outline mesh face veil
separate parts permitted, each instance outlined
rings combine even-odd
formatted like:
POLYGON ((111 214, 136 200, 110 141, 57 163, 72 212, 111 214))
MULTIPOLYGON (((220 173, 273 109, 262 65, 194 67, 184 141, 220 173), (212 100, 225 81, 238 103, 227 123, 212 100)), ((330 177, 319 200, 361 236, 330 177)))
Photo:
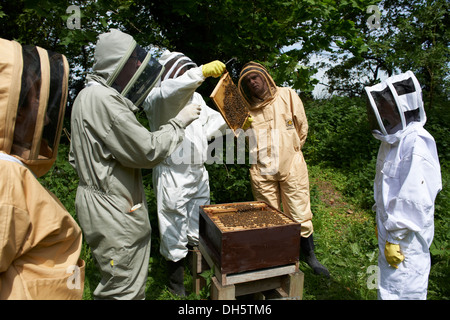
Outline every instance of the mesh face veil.
POLYGON ((266 69, 261 65, 257 63, 253 62, 248 62, 243 68, 240 74, 239 82, 238 83, 238 87, 242 95, 247 101, 251 107, 261 106, 270 101, 274 97, 276 90, 276 85, 266 69))
POLYGON ((365 88, 367 95, 367 104, 369 121, 372 130, 378 130, 384 135, 389 135, 394 134, 399 131, 405 129, 410 122, 415 121, 425 124, 426 120, 426 116, 423 104, 421 87, 413 72, 409 71, 402 74, 390 77, 381 83, 374 86, 365 88))
POLYGON ((115 88, 124 96, 133 102, 137 107, 141 104, 147 96, 151 90, 158 82, 165 68, 148 52, 138 45, 133 41, 131 48, 130 46, 129 54, 124 56, 121 60, 116 71, 108 80, 108 84, 115 88))
POLYGON ((63 55, 49 51, 36 46, 27 45, 21 46, 18 42, 0 39, 2 49, 0 53, 0 140, 0 150, 17 158, 29 167, 38 178, 51 168, 56 159, 58 146, 61 133, 67 99, 69 67, 66 59, 63 55))
POLYGON ((189 58, 182 53, 165 51, 159 61, 165 66, 165 70, 162 76, 162 81, 169 79, 173 79, 178 77, 191 68, 197 67, 197 65, 189 58))

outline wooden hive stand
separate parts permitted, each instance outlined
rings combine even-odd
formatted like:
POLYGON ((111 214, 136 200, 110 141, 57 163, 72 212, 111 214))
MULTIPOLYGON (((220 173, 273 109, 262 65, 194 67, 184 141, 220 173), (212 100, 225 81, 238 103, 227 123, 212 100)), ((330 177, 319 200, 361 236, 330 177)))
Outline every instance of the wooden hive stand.
POLYGON ((284 299, 301 300, 303 295, 304 275, 298 268, 298 263, 281 266, 230 274, 221 274, 218 267, 214 263, 201 243, 194 250, 192 265, 193 287, 194 291, 197 295, 207 282, 200 274, 205 271, 210 269, 214 269, 214 275, 211 282, 211 294, 210 296, 212 300, 233 300, 237 297, 252 294, 255 299, 284 299))

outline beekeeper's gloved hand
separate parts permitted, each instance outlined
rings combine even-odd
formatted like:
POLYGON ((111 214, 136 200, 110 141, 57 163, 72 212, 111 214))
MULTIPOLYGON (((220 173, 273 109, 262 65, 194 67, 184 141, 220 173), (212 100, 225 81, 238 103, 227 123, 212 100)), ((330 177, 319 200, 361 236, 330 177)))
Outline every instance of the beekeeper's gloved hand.
POLYGON ((204 77, 210 77, 210 76, 214 77, 218 77, 224 72, 226 68, 225 64, 217 60, 214 61, 209 63, 208 63, 202 66, 202 70, 204 77))
POLYGON ((201 106, 197 104, 190 104, 186 106, 176 115, 178 116, 174 117, 179 120, 179 121, 183 123, 184 127, 186 127, 195 120, 198 119, 201 111, 201 106))
POLYGON ((404 255, 402 254, 400 250, 400 246, 397 244, 393 244, 387 241, 386 242, 385 249, 384 253, 387 261, 392 267, 397 268, 400 263, 405 259, 404 255))
POLYGON ((253 123, 253 118, 250 116, 248 116, 248 117, 244 124, 242 128, 243 130, 247 130, 251 125, 252 121, 253 123))

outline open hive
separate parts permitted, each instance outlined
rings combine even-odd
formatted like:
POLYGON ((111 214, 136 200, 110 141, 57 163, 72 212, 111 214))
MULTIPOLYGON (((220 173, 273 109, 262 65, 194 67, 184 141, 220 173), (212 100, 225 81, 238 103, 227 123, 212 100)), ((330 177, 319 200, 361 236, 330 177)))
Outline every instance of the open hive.
POLYGON ((231 231, 278 226, 294 222, 292 220, 283 214, 269 207, 264 203, 259 203, 251 204, 245 203, 243 204, 236 204, 233 206, 216 206, 212 208, 204 208, 205 212, 212 213, 211 218, 220 229, 224 231, 231 231))
POLYGON ((236 130, 243 127, 249 115, 248 107, 246 102, 240 94, 236 86, 232 80, 228 72, 226 72, 221 78, 210 96, 216 106, 228 125, 233 131, 235 135, 237 135, 236 130))
POLYGON ((258 201, 254 202, 247 202, 200 206, 200 242, 222 274, 228 274, 279 266, 296 263, 299 257, 300 241, 300 224, 264 202, 258 201))

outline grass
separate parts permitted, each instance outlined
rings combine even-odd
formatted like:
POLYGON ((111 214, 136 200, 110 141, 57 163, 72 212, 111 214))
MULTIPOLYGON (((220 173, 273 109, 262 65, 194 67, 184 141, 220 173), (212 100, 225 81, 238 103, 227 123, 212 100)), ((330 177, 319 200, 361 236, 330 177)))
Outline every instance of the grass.
POLYGON ((349 202, 342 194, 344 187, 345 176, 335 170, 322 168, 318 166, 309 166, 311 197, 311 205, 313 213, 314 237, 316 247, 315 251, 319 261, 329 269, 332 278, 328 279, 314 275, 306 264, 302 262, 301 269, 305 272, 304 299, 309 300, 340 300, 347 299, 356 300, 376 299, 376 290, 368 288, 367 283, 371 274, 367 272, 371 265, 377 265, 377 242, 375 234, 375 220, 373 214, 349 202))

